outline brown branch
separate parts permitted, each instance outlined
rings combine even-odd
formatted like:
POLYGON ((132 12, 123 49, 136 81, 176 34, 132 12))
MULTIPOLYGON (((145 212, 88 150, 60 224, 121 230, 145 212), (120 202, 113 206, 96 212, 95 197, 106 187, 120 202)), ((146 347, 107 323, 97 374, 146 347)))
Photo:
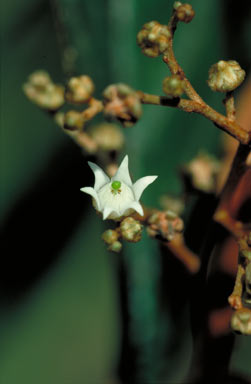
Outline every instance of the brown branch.
POLYGON ((247 169, 247 164, 246 162, 250 152, 250 147, 240 144, 239 144, 228 178, 223 189, 221 193, 220 198, 219 204, 215 212, 214 216, 214 220, 219 223, 225 227, 237 238, 242 237, 245 233, 245 229, 243 224, 237 221, 231 217, 231 203, 233 199, 236 189, 238 186, 247 169))
POLYGON ((169 68, 171 73, 174 75, 179 75, 184 79, 185 87, 185 92, 190 99, 196 102, 201 104, 205 104, 205 103, 192 86, 188 79, 187 79, 183 70, 176 60, 173 50, 173 43, 171 39, 170 43, 163 56, 163 61, 167 64, 169 68))
POLYGON ((223 102, 224 102, 226 110, 226 114, 229 120, 235 120, 235 113, 236 115, 234 100, 233 92, 227 92, 226 97, 223 102))
POLYGON ((171 98, 164 96, 162 96, 147 94, 141 91, 137 91, 138 96, 143 104, 149 104, 166 106, 178 108, 186 112, 192 112, 200 114, 212 121, 217 127, 224 131, 228 133, 239 141, 243 144, 250 144, 250 134, 240 126, 234 121, 230 119, 219 113, 209 106, 203 102, 202 104, 196 101, 179 98, 171 98))

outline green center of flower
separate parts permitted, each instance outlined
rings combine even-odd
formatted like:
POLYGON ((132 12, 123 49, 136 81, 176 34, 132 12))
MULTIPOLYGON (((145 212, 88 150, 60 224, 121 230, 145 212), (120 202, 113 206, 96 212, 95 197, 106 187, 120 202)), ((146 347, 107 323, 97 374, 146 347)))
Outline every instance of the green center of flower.
POLYGON ((119 191, 117 190, 119 190, 121 186, 121 182, 119 181, 115 181, 117 180, 113 181, 111 185, 113 190, 117 192, 119 191))

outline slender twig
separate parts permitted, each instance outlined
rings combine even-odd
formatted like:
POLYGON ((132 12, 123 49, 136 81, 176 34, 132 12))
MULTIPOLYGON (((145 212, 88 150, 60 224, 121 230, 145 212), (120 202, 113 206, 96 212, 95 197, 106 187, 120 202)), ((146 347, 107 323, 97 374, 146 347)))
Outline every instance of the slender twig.
POLYGON ((234 100, 233 92, 227 92, 226 97, 223 102, 224 102, 226 110, 226 114, 229 120, 235 120, 235 113, 236 115, 234 100))
POLYGON ((178 108, 186 112, 192 112, 200 114, 212 121, 217 127, 226 132, 239 141, 243 144, 249 144, 250 140, 250 134, 240 126, 234 121, 219 113, 209 106, 203 102, 203 104, 193 100, 189 100, 180 98, 171 98, 164 96, 162 96, 147 94, 141 91, 137 91, 138 96, 143 104, 149 104, 166 106, 178 108))

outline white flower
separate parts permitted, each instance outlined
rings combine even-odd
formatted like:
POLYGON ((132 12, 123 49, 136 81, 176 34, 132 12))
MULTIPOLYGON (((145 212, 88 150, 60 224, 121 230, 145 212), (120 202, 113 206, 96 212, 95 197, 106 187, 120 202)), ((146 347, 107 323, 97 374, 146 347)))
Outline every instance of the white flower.
POLYGON ((88 163, 95 175, 95 181, 94 188, 88 187, 81 188, 81 191, 85 192, 93 197, 93 202, 95 209, 103 214, 103 220, 108 219, 117 219, 123 216, 128 216, 134 211, 138 212, 143 217, 143 209, 139 201, 140 198, 145 188, 155 180, 158 176, 150 176, 142 177, 133 184, 132 183, 128 168, 128 158, 127 154, 124 158, 115 175, 110 179, 99 166, 91 162, 88 163))

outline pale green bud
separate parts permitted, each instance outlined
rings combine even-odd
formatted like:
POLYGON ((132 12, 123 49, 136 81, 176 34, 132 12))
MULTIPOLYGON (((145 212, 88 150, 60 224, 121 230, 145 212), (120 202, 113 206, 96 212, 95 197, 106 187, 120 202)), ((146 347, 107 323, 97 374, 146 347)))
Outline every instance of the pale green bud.
POLYGON ((185 83, 181 76, 177 75, 171 75, 173 76, 166 77, 163 81, 163 90, 166 95, 173 97, 177 97, 181 96, 184 92, 184 89, 185 83))
POLYGON ((143 227, 140 223, 140 222, 131 217, 127 217, 122 221, 120 225, 121 235, 123 238, 129 242, 137 242, 141 240, 142 231, 143 227))
POLYGON ((240 66, 236 60, 224 61, 222 60, 217 63, 211 66, 209 70, 209 75, 208 84, 210 88, 214 91, 223 92, 228 92, 232 91, 240 85, 243 81, 245 77, 245 72, 240 66))

